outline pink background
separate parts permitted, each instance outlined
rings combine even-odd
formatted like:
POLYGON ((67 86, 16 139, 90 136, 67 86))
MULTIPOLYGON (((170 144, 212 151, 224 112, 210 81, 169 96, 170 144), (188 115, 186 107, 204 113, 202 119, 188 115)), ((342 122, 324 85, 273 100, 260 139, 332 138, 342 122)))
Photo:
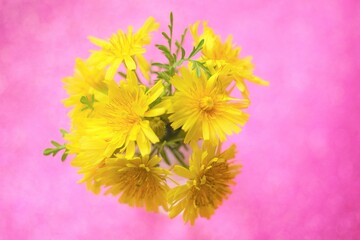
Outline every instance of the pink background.
POLYGON ((237 239, 360 239, 360 145, 359 125, 360 49, 360 2, 343 0, 287 1, 246 0, 208 1, 196 0, 114 1, 18 1, 0 1, 0 239, 237 239), (250 86, 252 101, 250 108, 251 119, 241 134, 230 139, 239 146, 238 161, 244 164, 243 173, 237 177, 237 183, 230 198, 219 208, 211 220, 200 219, 195 226, 184 225, 180 217, 170 221, 165 215, 147 213, 141 209, 134 209, 117 203, 116 198, 94 195, 75 182, 81 178, 68 162, 60 163, 60 157, 52 158, 42 156, 42 150, 49 145, 49 139, 61 140, 58 128, 68 128, 67 111, 59 101, 66 96, 62 87, 61 78, 72 74, 75 57, 88 57, 88 51, 92 46, 86 37, 90 35, 105 38, 118 29, 132 24, 137 28, 152 14, 161 24, 165 31, 170 10, 174 12, 177 31, 199 19, 207 19, 212 27, 223 36, 233 33, 235 42, 244 48, 243 55, 252 55, 257 67, 255 73, 271 82, 271 87, 250 86))

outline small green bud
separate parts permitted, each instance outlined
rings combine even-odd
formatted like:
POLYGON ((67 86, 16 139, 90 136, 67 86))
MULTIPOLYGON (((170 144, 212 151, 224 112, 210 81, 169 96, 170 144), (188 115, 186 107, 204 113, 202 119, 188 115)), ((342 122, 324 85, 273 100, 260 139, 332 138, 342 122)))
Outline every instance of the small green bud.
POLYGON ((165 136, 167 132, 166 130, 166 126, 165 122, 161 120, 162 119, 158 117, 154 117, 154 118, 150 120, 150 126, 155 133, 158 137, 160 140, 165 136))

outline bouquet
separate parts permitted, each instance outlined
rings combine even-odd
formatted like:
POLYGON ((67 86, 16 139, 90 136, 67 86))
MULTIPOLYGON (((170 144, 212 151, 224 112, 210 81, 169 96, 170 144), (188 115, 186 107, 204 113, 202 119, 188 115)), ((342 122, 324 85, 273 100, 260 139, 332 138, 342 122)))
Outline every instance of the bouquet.
POLYGON ((173 16, 171 12, 168 32, 162 32, 165 44, 155 44, 164 57, 162 62, 144 58, 145 48, 151 41, 151 34, 159 28, 159 24, 151 17, 147 19, 142 27, 136 31, 130 26, 126 32, 119 30, 107 40, 89 37, 90 41, 98 47, 87 59, 76 59, 74 75, 63 79, 64 87, 69 96, 63 101, 64 105, 71 108, 69 114, 71 126, 69 131, 61 130, 64 140, 63 144, 51 140, 53 147, 44 150, 44 155, 55 155, 62 151, 62 160, 72 153, 71 165, 77 167, 83 176, 80 182, 85 183, 88 189, 97 194, 101 192, 118 196, 119 202, 133 207, 144 207, 147 211, 158 212, 161 207, 172 219, 181 213, 184 221, 193 224, 198 217, 210 218, 214 212, 231 193, 231 187, 242 166, 234 162, 237 147, 233 145, 225 149, 222 146, 229 136, 240 131, 250 116, 243 111, 250 105, 249 93, 245 81, 267 86, 267 82, 253 75, 254 66, 250 57, 240 58, 240 47, 235 47, 230 36, 224 41, 204 22, 197 22, 189 27, 193 42, 191 51, 185 50, 184 45, 188 29, 186 29, 178 40, 174 40, 173 31, 173 16), (235 96, 236 90, 241 97, 235 96))

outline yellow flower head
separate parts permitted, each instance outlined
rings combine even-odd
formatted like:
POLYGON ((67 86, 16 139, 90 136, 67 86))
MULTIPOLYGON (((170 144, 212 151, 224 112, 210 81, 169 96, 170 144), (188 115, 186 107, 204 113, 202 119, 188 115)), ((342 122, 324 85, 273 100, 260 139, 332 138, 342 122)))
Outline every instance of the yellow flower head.
POLYGON ((93 109, 86 107, 81 101, 82 98, 86 98, 88 100, 94 99, 98 100, 99 99, 104 98, 107 92, 107 86, 105 82, 105 72, 94 67, 90 65, 81 59, 77 58, 76 62, 74 75, 70 77, 67 77, 62 80, 64 84, 64 88, 67 92, 69 96, 67 99, 63 100, 64 105, 67 107, 74 107, 72 111, 70 112, 70 116, 73 120, 73 124, 80 121, 89 116, 93 109))
MULTIPOLYGON (((100 192, 100 186, 98 182, 94 179, 97 170, 103 166, 105 157, 104 154, 104 150, 108 144, 104 140, 100 139, 95 136, 88 136, 81 127, 76 129, 72 129, 69 133, 64 136, 64 138, 67 142, 66 146, 69 154, 74 154, 74 157, 71 161, 71 165, 79 168, 78 174, 83 174, 83 178, 78 183, 86 183, 87 188, 91 191, 97 194, 100 192)), ((80 127, 81 125, 77 126, 80 127)))
POLYGON ((136 65, 134 58, 136 59, 142 72, 147 79, 148 75, 149 66, 143 55, 147 50, 142 46, 150 43, 150 37, 149 33, 158 29, 159 25, 151 16, 136 33, 133 33, 133 28, 129 26, 127 35, 121 29, 115 34, 111 36, 109 40, 107 41, 93 37, 89 37, 89 41, 102 48, 99 50, 93 51, 89 58, 89 62, 96 65, 98 68, 103 69, 108 66, 106 73, 106 79, 109 80, 113 79, 120 65, 124 62, 128 70, 136 70, 136 65))
POLYGON ((136 149, 135 142, 143 156, 150 153, 151 143, 157 143, 159 139, 150 126, 150 122, 145 118, 152 117, 161 115, 165 112, 164 108, 155 106, 150 109, 151 104, 160 97, 164 89, 161 81, 157 82, 153 87, 147 90, 145 86, 138 83, 133 72, 129 72, 127 82, 121 80, 120 87, 114 82, 109 84, 108 97, 107 101, 100 103, 98 109, 100 116, 94 119, 89 119, 87 126, 88 132, 91 132, 94 136, 98 136, 108 142, 108 146, 105 151, 105 155, 110 157, 117 148, 122 152, 126 151, 127 157, 133 156, 136 149))
POLYGON ((232 98, 228 94, 221 81, 218 80, 218 74, 214 74, 208 80, 206 76, 197 77, 195 72, 184 68, 179 68, 180 75, 175 75, 170 81, 176 89, 174 95, 169 97, 172 103, 172 113, 168 119, 172 122, 171 126, 175 129, 181 128, 186 132, 186 136, 184 142, 187 143, 201 139, 208 140, 214 144, 217 144, 219 139, 221 142, 226 140, 226 134, 229 135, 235 132, 239 132, 241 128, 237 125, 244 125, 248 119, 248 115, 240 110, 247 107, 249 103, 248 100, 232 98))
POLYGON ((128 159, 121 155, 120 155, 115 158, 106 159, 104 167, 98 170, 97 179, 101 184, 107 188, 106 194, 120 195, 119 202, 127 204, 133 207, 145 207, 146 211, 158 212, 159 205, 160 206, 167 210, 167 206, 166 195, 169 188, 166 183, 166 179, 169 172, 157 166, 161 160, 158 156, 154 156, 150 160, 149 156, 137 157, 128 159))
POLYGON ((234 178, 239 172, 240 165, 235 165, 229 160, 235 158, 235 144, 225 151, 220 154, 220 146, 217 150, 209 144, 207 147, 202 150, 196 148, 190 159, 190 165, 189 169, 177 165, 174 168, 174 172, 178 175, 187 179, 188 180, 186 184, 171 189, 168 194, 168 201, 170 205, 169 216, 173 218, 183 212, 183 217, 184 221, 193 224, 198 216, 204 217, 209 219, 216 209, 231 192, 230 185, 235 183, 234 178))
POLYGON ((269 83, 263 80, 258 77, 253 75, 254 66, 251 62, 251 57, 240 58, 240 47, 235 47, 232 42, 232 36, 229 36, 224 43, 221 41, 221 37, 215 34, 213 30, 209 27, 208 27, 206 22, 203 23, 203 33, 199 36, 198 30, 200 21, 199 21, 190 27, 190 29, 196 44, 202 39, 204 39, 204 44, 202 50, 202 55, 200 60, 206 63, 207 66, 214 66, 218 69, 225 67, 231 68, 231 76, 235 79, 237 86, 241 92, 245 93, 245 97, 248 95, 248 91, 244 82, 245 79, 258 84, 263 85, 268 85, 269 83))

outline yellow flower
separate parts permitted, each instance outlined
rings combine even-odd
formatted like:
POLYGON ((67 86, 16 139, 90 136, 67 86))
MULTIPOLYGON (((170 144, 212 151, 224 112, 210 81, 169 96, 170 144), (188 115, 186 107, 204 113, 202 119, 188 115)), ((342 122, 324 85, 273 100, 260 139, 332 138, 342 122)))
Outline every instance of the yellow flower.
POLYGON ((67 142, 66 147, 70 154, 75 154, 71 161, 71 165, 80 168, 78 172, 79 174, 83 174, 83 178, 78 183, 86 183, 87 188, 91 191, 97 194, 100 192, 100 186, 98 182, 94 178, 96 173, 98 169, 102 167, 105 159, 104 152, 108 144, 107 142, 94 136, 88 136, 84 130, 85 129, 80 128, 80 124, 77 129, 72 129, 69 133, 64 136, 64 138, 67 142))
POLYGON ((223 44, 221 40, 220 36, 216 35, 212 29, 208 27, 206 22, 203 23, 203 32, 200 36, 198 33, 199 22, 197 22, 189 28, 190 29, 196 44, 202 39, 204 39, 204 44, 202 50, 202 55, 200 61, 205 62, 207 66, 213 66, 218 69, 225 67, 231 69, 230 74, 235 80, 238 88, 242 92, 247 96, 248 95, 248 91, 244 82, 245 79, 257 84, 264 85, 268 85, 269 83, 254 75, 253 74, 254 66, 251 62, 251 57, 240 58, 240 48, 233 46, 232 39, 230 35, 223 44))
POLYGON ((119 155, 115 158, 106 159, 104 167, 98 170, 97 179, 101 184, 107 188, 106 194, 120 195, 119 202, 127 204, 130 206, 143 207, 148 211, 158 212, 159 205, 160 206, 167 210, 167 204, 166 195, 169 188, 166 182, 167 176, 169 172, 157 166, 161 160, 157 155, 149 159, 149 156, 137 157, 130 159, 128 159, 121 155, 119 155))
POLYGON ((204 217, 209 219, 213 214, 215 210, 231 192, 230 185, 235 184, 234 179, 239 172, 240 165, 236 165, 229 160, 235 158, 235 144, 225 151, 220 154, 220 146, 217 150, 209 144, 207 147, 202 150, 196 148, 190 159, 190 165, 189 169, 176 165, 174 168, 174 172, 178 175, 187 179, 188 180, 186 184, 171 189, 168 194, 168 201, 170 205, 169 216, 173 218, 183 212, 183 217, 184 221, 193 224, 198 216, 204 217))
POLYGON ((113 79, 120 65, 124 62, 128 70, 136 70, 136 65, 134 58, 138 62, 140 69, 146 78, 149 78, 148 72, 149 68, 149 65, 143 55, 147 50, 142 46, 150 43, 150 37, 149 33, 158 29, 159 25, 151 16, 136 33, 133 33, 133 28, 129 26, 127 35, 121 29, 115 34, 112 35, 108 41, 107 41, 93 37, 89 37, 89 41, 102 48, 99 50, 93 51, 89 58, 89 62, 96 65, 98 68, 103 69, 109 66, 106 72, 106 79, 109 80, 113 79))
POLYGON ((180 75, 175 75, 170 81, 176 89, 174 95, 170 97, 172 104, 172 112, 169 118, 171 125, 174 129, 182 128, 186 133, 184 142, 187 143, 201 139, 208 140, 214 144, 217 144, 219 140, 222 142, 226 140, 226 135, 230 135, 234 132, 238 133, 240 129, 239 125, 244 125, 248 119, 248 115, 240 110, 247 107, 249 103, 248 100, 234 98, 229 96, 221 81, 218 80, 218 74, 212 75, 209 79, 203 74, 200 78, 196 76, 195 72, 184 68, 179 68, 180 75))
POLYGON ((70 97, 62 101, 66 107, 74 107, 69 114, 73 122, 73 124, 83 120, 88 117, 92 114, 95 107, 95 103, 100 99, 105 97, 107 93, 107 86, 105 82, 105 72, 94 67, 85 62, 81 59, 77 58, 76 61, 74 76, 63 78, 64 88, 70 97), (89 108, 81 102, 81 98, 86 98, 86 100, 90 101, 94 98, 93 108, 89 108))
POLYGON ((136 143, 143 156, 149 154, 151 149, 151 143, 157 143, 159 139, 150 126, 149 117, 155 117, 164 114, 165 109, 157 106, 150 108, 150 105, 154 103, 165 90, 160 80, 151 88, 147 90, 145 86, 138 84, 135 74, 129 71, 127 82, 121 81, 119 87, 115 82, 109 83, 108 97, 107 101, 100 102, 98 106, 99 117, 90 119, 86 125, 87 131, 93 135, 103 139, 108 142, 108 146, 105 150, 105 155, 110 157, 117 148, 122 152, 126 151, 127 158, 133 156, 136 149, 136 143))

